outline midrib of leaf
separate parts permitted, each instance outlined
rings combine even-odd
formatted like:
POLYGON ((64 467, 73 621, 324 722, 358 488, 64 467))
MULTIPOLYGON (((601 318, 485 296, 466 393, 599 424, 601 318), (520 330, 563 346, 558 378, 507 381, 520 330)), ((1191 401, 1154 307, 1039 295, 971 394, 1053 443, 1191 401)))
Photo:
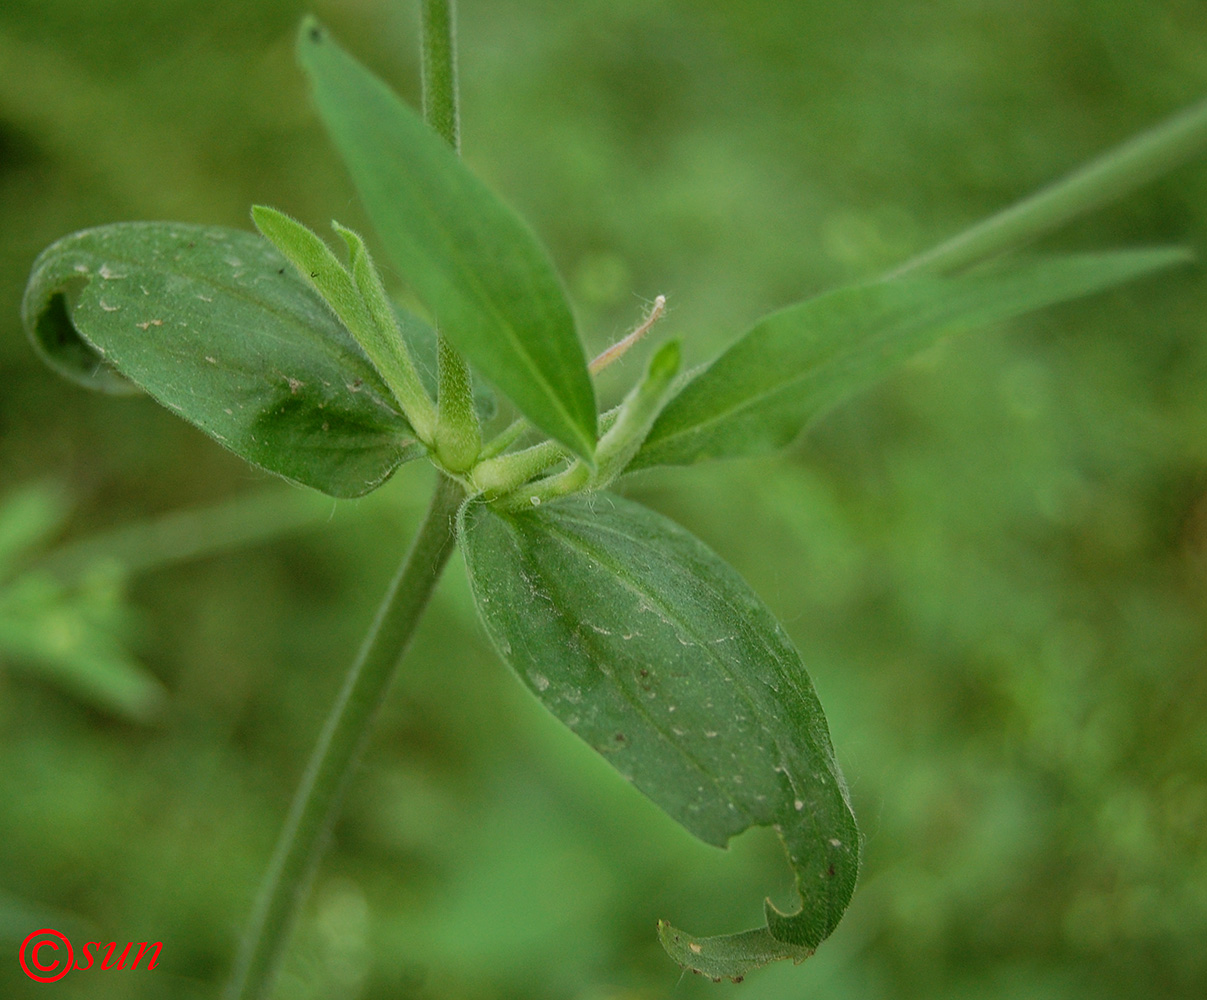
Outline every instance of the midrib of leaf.
MULTIPOLYGON (((662 741, 681 757, 689 762, 693 769, 705 780, 714 787, 724 801, 733 803, 732 798, 724 791, 719 778, 687 749, 679 744, 671 733, 650 712, 649 708, 623 684, 617 683, 613 686, 639 715, 643 717, 662 741)), ((560 532, 549 532, 567 548, 580 554, 584 554, 610 569, 626 588, 643 600, 646 596, 645 592, 629 585, 622 579, 611 561, 599 557, 597 552, 585 546, 577 546, 572 543, 572 536, 566 537, 560 532)), ((595 650, 599 640, 575 628, 577 620, 560 609, 557 601, 551 601, 553 612, 562 623, 569 626, 568 631, 577 635, 595 650)), ((757 823, 741 805, 733 804, 734 812, 742 812, 747 821, 746 828, 757 823)), ((592 662, 597 666, 608 658, 595 656, 592 662)), ((509 523, 510 531, 515 535, 519 532, 509 523)), ((516 544, 516 551, 522 554, 523 548, 516 544)), ((697 643, 702 648, 706 648, 703 644, 697 643)), ((507 518, 499 518, 506 523, 507 518)))
MULTIPOLYGON (((705 651, 706 657, 730 683, 758 723, 760 729, 775 747, 782 766, 787 758, 782 743, 763 721, 764 713, 753 699, 745 684, 716 652, 709 641, 701 639, 700 635, 672 613, 673 607, 649 591, 643 589, 624 575, 622 567, 603 549, 596 548, 584 539, 561 530, 550 530, 551 534, 566 547, 590 558, 609 569, 626 590, 658 609, 666 621, 693 640, 697 648, 705 651)), ((779 655, 769 644, 761 631, 748 629, 739 617, 739 625, 745 636, 754 638, 778 669, 780 663, 779 655)), ((607 532, 631 542, 642 548, 649 548, 643 542, 607 525, 591 525, 595 530, 607 532)), ((708 776, 725 800, 732 803, 734 799, 722 789, 718 779, 697 763, 698 769, 708 776)), ((711 586, 710 580, 703 588, 721 603, 725 603, 723 595, 711 586)), ((638 700, 633 702, 652 723, 653 718, 638 700)), ((785 771, 785 777, 795 792, 795 785, 790 774, 785 771)), ((750 825, 758 824, 758 820, 746 813, 750 825)), ((812 739, 805 736, 810 748, 816 752, 812 739)), ((785 680, 783 671, 777 669, 777 676, 785 680)), ((790 683, 795 692, 800 695, 800 690, 790 683)), ((660 734, 666 734, 654 723, 660 734)))
MULTIPOLYGON (((423 191, 422 186, 412 182, 409 186, 413 202, 419 202, 429 222, 436 221, 435 229, 450 258, 454 259, 463 281, 468 275, 467 284, 473 288, 475 300, 489 312, 505 332, 508 340, 523 358, 526 367, 568 425, 581 432, 576 420, 566 408, 551 382, 545 377, 517 333, 514 324, 503 315, 475 269, 466 265, 468 260, 452 236, 449 228, 441 222, 442 217, 435 209, 433 200, 423 191)), ((395 106, 394 110, 404 115, 414 114, 384 83, 358 65, 357 69, 365 74, 386 101, 395 106)), ((439 327, 438 310, 433 309, 433 319, 439 327)), ((572 319, 571 332, 577 338, 572 319)), ((469 184, 471 191, 475 185, 469 184)), ((475 201, 479 197, 475 191, 475 201)))
MULTIPOLYGON (((751 630, 746 627, 746 622, 739 616, 738 621, 746 636, 753 636, 762 647, 769 661, 775 664, 777 677, 786 682, 803 704, 808 705, 811 696, 816 701, 816 692, 808 692, 799 686, 798 679, 782 669, 779 653, 769 642, 761 630, 751 630)), ((583 521, 570 510, 559 512, 565 519, 590 528, 596 531, 609 533, 642 548, 650 548, 645 542, 624 532, 616 525, 583 521)), ((704 580, 704 589, 722 604, 727 603, 724 594, 713 586, 710 578, 696 575, 696 581, 704 580)), ((751 704, 744 684, 739 683, 735 674, 723 667, 723 671, 751 704)), ((620 574, 615 574, 630 591, 643 599, 648 596, 645 592, 629 585, 620 574)), ((710 643, 699 643, 697 635, 684 625, 684 630, 697 639, 697 645, 708 650, 711 656, 715 656, 710 643)), ((763 729, 773 741, 780 752, 781 760, 785 757, 782 746, 770 731, 763 729)), ((819 754, 831 764, 837 764, 831 751, 819 754)), ((811 737, 807 737, 808 746, 817 753, 818 749, 811 737)), ((778 690, 767 685, 777 698, 781 694, 778 690)), ((610 561, 598 555, 593 556, 602 563, 610 561)), ((655 597, 661 607, 666 608, 666 604, 655 597)))

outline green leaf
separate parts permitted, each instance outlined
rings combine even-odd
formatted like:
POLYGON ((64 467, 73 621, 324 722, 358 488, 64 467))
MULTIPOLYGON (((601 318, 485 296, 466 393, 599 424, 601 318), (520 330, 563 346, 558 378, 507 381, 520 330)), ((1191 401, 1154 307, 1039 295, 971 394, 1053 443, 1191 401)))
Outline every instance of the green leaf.
POLYGON ((69 509, 64 489, 58 484, 46 481, 32 483, 16 488, 0 498, 0 580, 7 578, 15 566, 29 558, 34 551, 62 528, 68 517, 69 509))
POLYGON ((36 347, 54 367, 85 385, 111 387, 124 377, 243 458, 280 475, 337 497, 360 496, 382 483, 400 463, 424 453, 377 372, 322 299, 267 242, 254 234, 222 228, 162 223, 126 223, 79 232, 54 243, 36 260, 23 303, 23 319, 36 347))
POLYGON ((304 282, 315 289, 363 348, 373 326, 367 307, 347 270, 321 238, 295 219, 271 207, 256 204, 250 213, 256 228, 295 268, 304 282))
POLYGON ((132 721, 149 722, 159 714, 166 701, 166 692, 160 682, 130 655, 123 640, 122 580, 120 574, 102 572, 92 575, 76 587, 68 587, 44 573, 30 571, 0 589, 0 662, 41 678, 96 707, 132 721))
POLYGON ((253 206, 252 217, 257 228, 291 263, 301 278, 324 299, 373 364, 420 440, 430 442, 435 416, 434 406, 419 381, 394 312, 363 242, 357 234, 333 222, 333 227, 348 246, 351 270, 344 267, 321 238, 295 219, 267 206, 253 206))
POLYGON ((320 115, 345 162, 388 254, 451 342, 538 427, 586 459, 591 460, 597 435, 594 393, 583 352, 561 284, 545 252, 529 228, 470 172, 451 148, 378 79, 343 51, 312 17, 304 20, 298 43, 299 59, 311 82, 320 115))
POLYGON ((1191 259, 1180 249, 1152 249, 1025 260, 953 278, 909 277, 845 287, 767 316, 690 381, 662 412, 629 469, 661 464, 680 465, 716 458, 765 453, 789 445, 812 418, 838 401, 868 385, 944 337, 1099 291, 1191 259))
POLYGON ((572 498, 509 514, 477 501, 462 509, 459 532, 475 603, 497 651, 543 704, 623 775, 693 834, 717 847, 751 826, 773 826, 785 843, 803 905, 798 913, 785 917, 768 902, 766 929, 714 938, 695 938, 667 926, 660 932, 676 961, 714 977, 740 977, 750 968, 778 958, 804 959, 832 932, 848 903, 856 882, 861 847, 819 701, 797 654, 781 626, 735 571, 684 529, 634 502, 606 493, 572 498))
POLYGON ((357 338, 393 392, 420 439, 430 443, 436 416, 434 403, 421 384, 394 306, 388 297, 379 273, 363 240, 357 233, 334 222, 333 227, 346 244, 349 254, 350 274, 371 320, 372 336, 366 339, 357 338))

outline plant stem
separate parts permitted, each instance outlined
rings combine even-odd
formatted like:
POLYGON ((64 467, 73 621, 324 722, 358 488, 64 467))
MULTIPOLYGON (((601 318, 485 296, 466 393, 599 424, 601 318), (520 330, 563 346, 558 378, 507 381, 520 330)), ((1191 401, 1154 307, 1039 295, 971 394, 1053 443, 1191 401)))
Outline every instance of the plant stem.
MULTIPOLYGON (((454 545, 454 515, 465 494, 459 483, 441 474, 428 512, 356 658, 324 726, 290 810, 267 873, 226 994, 229 1000, 262 1000, 268 996, 293 925, 306 896, 325 843, 340 808, 345 789, 371 731, 371 725, 454 545)), ((423 101, 426 120, 457 150, 458 146, 458 119, 453 16, 450 0, 422 0, 423 101)), ((467 368, 463 385, 470 385, 467 368)))
POLYGON ((422 98, 424 119, 459 153, 459 114, 456 63, 454 15, 452 0, 421 0, 422 62, 422 98))
POLYGON ((260 1000, 267 997, 298 912, 305 899, 350 778, 355 769, 377 713, 415 629, 454 546, 454 516, 465 494, 458 483, 442 475, 424 520, 399 571, 391 585, 324 726, 290 810, 267 872, 226 995, 229 1000, 260 1000))
POLYGON ((911 274, 941 275, 951 273, 1044 236, 1077 216, 1117 198, 1171 170, 1207 145, 1207 101, 1202 101, 1110 151, 1061 180, 901 265, 885 277, 893 278, 911 274))
POLYGON ((488 495, 506 493, 567 457, 567 450, 558 442, 546 440, 523 450, 481 461, 474 469, 472 478, 474 486, 488 495))
POLYGON ((444 468, 456 474, 467 472, 477 459, 482 445, 480 426, 474 406, 470 373, 465 361, 444 336, 440 335, 437 342, 438 366, 438 401, 436 430, 434 444, 436 456, 444 468))
MULTIPOLYGON (((452 0, 421 0, 422 66, 422 98, 424 119, 459 153, 459 105, 456 67, 455 18, 452 0)), ((449 469, 463 472, 476 458, 481 445, 480 433, 472 401, 470 372, 467 363, 438 328, 439 387, 436 438, 437 454, 449 469)))
POLYGON ((520 417, 514 420, 502 431, 484 445, 479 455, 480 460, 490 459, 501 455, 524 436, 532 428, 526 418, 520 417))

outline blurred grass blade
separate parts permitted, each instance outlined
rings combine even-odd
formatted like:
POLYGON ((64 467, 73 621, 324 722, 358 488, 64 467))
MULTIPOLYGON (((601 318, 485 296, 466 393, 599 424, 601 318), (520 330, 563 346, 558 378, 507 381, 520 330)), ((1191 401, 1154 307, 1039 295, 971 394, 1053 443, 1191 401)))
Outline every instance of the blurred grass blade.
POLYGON ((99 570, 115 567, 128 576, 176 563, 271 540, 331 519, 334 508, 330 501, 312 492, 283 487, 276 487, 207 506, 170 512, 157 517, 125 524, 58 546, 33 562, 32 568, 65 584, 75 584, 99 570))
POLYGON ((66 521, 69 511, 65 490, 59 485, 49 482, 36 482, 16 488, 0 499, 0 581, 6 577, 16 562, 24 560, 61 528, 66 521))
POLYGON ((845 287, 767 316, 691 380, 662 412, 629 469, 661 464, 680 465, 716 458, 758 454, 777 450, 791 443, 809 421, 826 408, 881 378, 905 361, 945 337, 1119 285, 1137 277, 1189 261, 1192 255, 1181 249, 1151 249, 1024 260, 954 278, 907 277, 845 287))
POLYGON ((541 703, 671 816, 703 841, 720 847, 751 826, 774 826, 786 846, 803 907, 786 917, 769 905, 767 929, 719 938, 692 938, 664 927, 664 942, 678 962, 712 976, 738 978, 752 967, 779 958, 805 959, 833 930, 850 900, 859 867, 859 839, 823 713, 806 672, 783 629, 737 573, 687 531, 643 506, 610 494, 594 494, 506 514, 481 503, 469 504, 461 514, 460 538, 478 612, 498 652, 541 703))
POLYGON ((104 711, 138 722, 149 722, 160 712, 167 695, 161 683, 132 658, 121 639, 123 609, 120 576, 102 573, 77 588, 66 588, 45 573, 27 573, 0 591, 0 659, 45 680, 104 711))
POLYGON ((263 238, 237 230, 172 223, 124 223, 78 232, 53 244, 36 260, 23 301, 23 319, 36 348, 52 366, 82 384, 104 388, 133 383, 243 458, 287 478, 338 497, 358 496, 378 486, 401 462, 424 453, 377 372, 323 300, 263 238))
POLYGON ((596 408, 585 358, 561 284, 545 252, 528 227, 470 172, 450 147, 380 81, 345 52, 313 18, 303 22, 298 44, 299 59, 311 82, 320 115, 345 162, 387 252, 450 341, 538 427, 590 461, 596 441, 596 408))

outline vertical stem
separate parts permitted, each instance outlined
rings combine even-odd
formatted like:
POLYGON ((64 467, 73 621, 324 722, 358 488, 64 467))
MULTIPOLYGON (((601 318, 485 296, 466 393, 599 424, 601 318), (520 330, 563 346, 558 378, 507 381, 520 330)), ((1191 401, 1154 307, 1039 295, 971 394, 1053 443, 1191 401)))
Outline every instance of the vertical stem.
POLYGON ((465 494, 458 483, 442 475, 424 520, 399 571, 389 589, 357 657, 330 712, 295 797, 263 883, 225 996, 230 1000, 260 1000, 269 996, 275 974, 300 908, 305 899, 350 778, 355 769, 377 713, 415 629, 454 546, 454 516, 465 494))
POLYGON ((452 0, 421 0, 422 44, 422 96, 424 119, 459 153, 459 110, 456 62, 454 14, 452 0))
MULTIPOLYGON (((422 66, 422 98, 424 118, 456 151, 460 152, 459 101, 456 64, 454 0, 421 0, 422 66)), ((466 362, 438 329, 439 386, 436 440, 438 456, 449 463, 447 467, 460 471, 475 459, 481 442, 479 425, 473 410, 470 373, 466 362)))
POLYGON ((466 472, 473 466, 480 452, 482 441, 480 425, 474 406, 471 380, 467 364, 442 334, 438 339, 438 406, 436 430, 434 442, 436 456, 445 468, 455 473, 466 472))
POLYGON ((946 275, 1046 235, 1072 219, 1113 200, 1171 170, 1207 146, 1207 101, 1201 101, 1106 153, 1066 177, 894 269, 887 277, 892 278, 912 274, 946 275))

